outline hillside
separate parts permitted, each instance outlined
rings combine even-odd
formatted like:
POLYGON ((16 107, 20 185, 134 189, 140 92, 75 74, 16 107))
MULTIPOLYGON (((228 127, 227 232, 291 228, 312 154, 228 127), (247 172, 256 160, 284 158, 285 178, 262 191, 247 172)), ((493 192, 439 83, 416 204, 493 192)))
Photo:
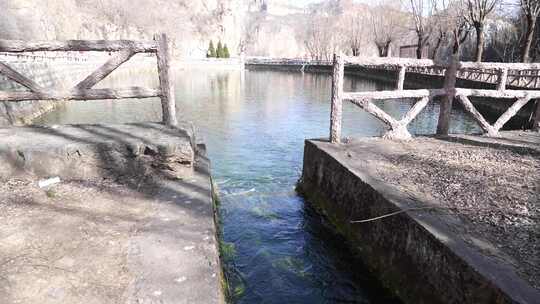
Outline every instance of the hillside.
POLYGON ((53 0, 45 1, 23 0, 1 0, 0 5, 0 39, 46 40, 85 39, 150 39, 154 33, 166 31, 174 42, 175 56, 188 57, 204 57, 210 40, 221 41, 228 44, 233 56, 243 51, 251 55, 293 56, 304 54, 303 47, 295 39, 295 25, 289 15, 302 13, 302 9, 294 6, 293 1, 281 0, 268 1, 264 0, 87 0, 53 0))

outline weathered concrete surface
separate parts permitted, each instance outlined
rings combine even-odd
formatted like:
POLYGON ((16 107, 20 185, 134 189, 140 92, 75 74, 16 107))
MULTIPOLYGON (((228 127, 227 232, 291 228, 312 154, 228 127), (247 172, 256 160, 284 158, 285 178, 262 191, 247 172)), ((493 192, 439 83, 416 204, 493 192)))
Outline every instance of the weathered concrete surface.
POLYGON ((354 249, 389 288, 394 291, 407 303, 540 303, 540 293, 517 275, 516 267, 504 259, 486 254, 482 249, 494 247, 477 236, 467 236, 485 247, 474 246, 467 242, 459 220, 447 212, 432 210, 428 212, 409 211, 404 209, 424 207, 440 207, 439 203, 416 193, 405 192, 381 179, 379 170, 385 170, 374 165, 378 159, 387 157, 390 150, 385 150, 386 145, 373 145, 361 140, 352 144, 331 144, 326 141, 307 140, 305 144, 303 173, 298 188, 319 211, 324 214, 351 243, 354 249), (355 220, 372 218, 398 211, 404 212, 386 218, 366 223, 350 223, 355 220))
POLYGON ((522 153, 540 155, 540 132, 532 131, 521 131, 505 131, 499 132, 499 137, 490 137, 459 134, 450 134, 448 137, 449 140, 470 144, 488 147, 505 149, 509 149, 518 153, 522 153))
POLYGON ((128 299, 127 303, 224 303, 224 297, 221 265, 219 260, 217 235, 214 218, 214 203, 212 199, 212 186, 209 174, 209 161, 203 156, 198 156, 193 174, 182 174, 179 180, 163 179, 158 184, 159 189, 154 198, 154 204, 159 205, 157 211, 137 232, 130 240, 128 251, 128 266, 135 276, 127 291, 128 299))
POLYGON ((52 110, 62 102, 55 101, 48 101, 43 100, 39 101, 28 101, 14 102, 0 101, 0 126, 18 125, 22 125, 27 124, 33 120, 46 113, 52 110))
POLYGON ((135 123, 119 125, 82 125, 39 127, 8 127, 0 128, 0 136, 2 140, 0 146, 0 176, 10 176, 17 174, 31 173, 42 177, 56 175, 66 178, 85 178, 103 174, 113 171, 117 173, 121 172, 125 174, 138 173, 140 156, 145 155, 155 155, 163 159, 171 158, 178 162, 188 165, 193 163, 195 155, 195 148, 193 130, 190 124, 180 122, 180 128, 170 129, 161 124, 155 123, 135 123))
POLYGON ((178 129, 155 123, 121 125, 80 125, 49 127, 14 127, 1 129, 0 157, 2 164, 0 178, 3 186, 15 185, 0 194, 0 261, 9 261, 10 268, 0 267, 0 281, 7 281, 0 290, 1 303, 124 303, 224 303, 221 268, 219 259, 210 166, 202 144, 196 144, 190 123, 182 123, 178 129), (59 184, 43 190, 36 186, 38 179, 59 175, 63 181, 59 184), (33 267, 37 260, 42 267, 33 267))

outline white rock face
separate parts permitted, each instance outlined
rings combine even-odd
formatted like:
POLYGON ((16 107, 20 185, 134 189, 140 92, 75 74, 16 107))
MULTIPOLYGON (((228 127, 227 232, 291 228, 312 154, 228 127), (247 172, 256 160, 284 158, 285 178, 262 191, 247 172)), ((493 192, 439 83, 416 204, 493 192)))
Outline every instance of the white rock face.
POLYGON ((154 33, 167 32, 173 40, 175 55, 185 57, 204 57, 210 40, 216 43, 220 40, 228 45, 232 56, 237 55, 240 51, 239 45, 245 40, 246 35, 256 31, 254 38, 245 50, 249 55, 251 51, 259 55, 284 56, 302 55, 303 51, 302 43, 298 43, 295 38, 294 28, 278 19, 272 19, 272 16, 285 17, 289 14, 302 11, 286 0, 119 0, 49 0, 45 1, 25 0, 0 0, 0 39, 42 40, 89 39, 151 39, 154 33), (257 25, 248 24, 253 15, 264 16, 257 19, 257 25))

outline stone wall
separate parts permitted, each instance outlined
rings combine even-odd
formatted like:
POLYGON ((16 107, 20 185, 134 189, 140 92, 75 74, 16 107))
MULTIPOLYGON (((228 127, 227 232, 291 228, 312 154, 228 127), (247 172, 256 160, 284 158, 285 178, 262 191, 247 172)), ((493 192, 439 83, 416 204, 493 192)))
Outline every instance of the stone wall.
POLYGON ((407 303, 526 303, 531 293, 516 281, 514 276, 510 276, 502 264, 495 266, 466 245, 454 234, 455 232, 442 223, 440 218, 425 213, 419 214, 404 212, 385 219, 361 224, 351 223, 351 220, 367 219, 402 210, 408 206, 417 204, 414 198, 376 179, 368 169, 358 169, 349 164, 355 161, 349 156, 342 156, 343 146, 330 144, 325 141, 307 140, 305 144, 303 170, 302 177, 297 188, 318 211, 323 214, 350 243, 351 247, 363 260, 368 267, 385 285, 407 303))
MULTIPOLYGON (((22 74, 32 79, 42 86, 46 88, 64 89, 82 79, 90 70, 95 65, 78 62, 71 62, 63 60, 52 60, 47 62, 19 61, 12 61, 2 58, 1 61, 9 61, 8 64, 22 74)), ((28 124, 34 119, 47 112, 55 108, 60 102, 56 101, 26 101, 14 102, 0 101, 0 126, 28 124)), ((11 91, 26 90, 23 87, 1 76, 0 77, 0 90, 6 90, 11 91)))

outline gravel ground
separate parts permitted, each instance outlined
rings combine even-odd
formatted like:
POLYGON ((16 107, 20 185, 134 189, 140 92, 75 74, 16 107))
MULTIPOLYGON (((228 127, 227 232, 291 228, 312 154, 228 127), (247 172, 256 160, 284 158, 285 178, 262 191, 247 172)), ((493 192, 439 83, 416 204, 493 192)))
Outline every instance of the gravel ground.
POLYGON ((0 303, 125 303, 126 289, 134 278, 127 265, 128 243, 130 236, 137 233, 137 229, 153 211, 147 199, 140 192, 130 189, 115 181, 104 179, 84 181, 63 181, 47 189, 40 189, 35 178, 30 177, 0 181, 0 303))
POLYGON ((521 276, 528 281, 536 288, 540 290, 540 158, 536 156, 516 154, 510 151, 452 143, 425 138, 420 138, 413 141, 400 143, 398 153, 390 153, 378 162, 379 172, 385 182, 397 185, 406 191, 421 193, 437 200, 449 212, 456 213, 464 223, 467 232, 487 240, 503 253, 500 257, 517 266, 521 276))

